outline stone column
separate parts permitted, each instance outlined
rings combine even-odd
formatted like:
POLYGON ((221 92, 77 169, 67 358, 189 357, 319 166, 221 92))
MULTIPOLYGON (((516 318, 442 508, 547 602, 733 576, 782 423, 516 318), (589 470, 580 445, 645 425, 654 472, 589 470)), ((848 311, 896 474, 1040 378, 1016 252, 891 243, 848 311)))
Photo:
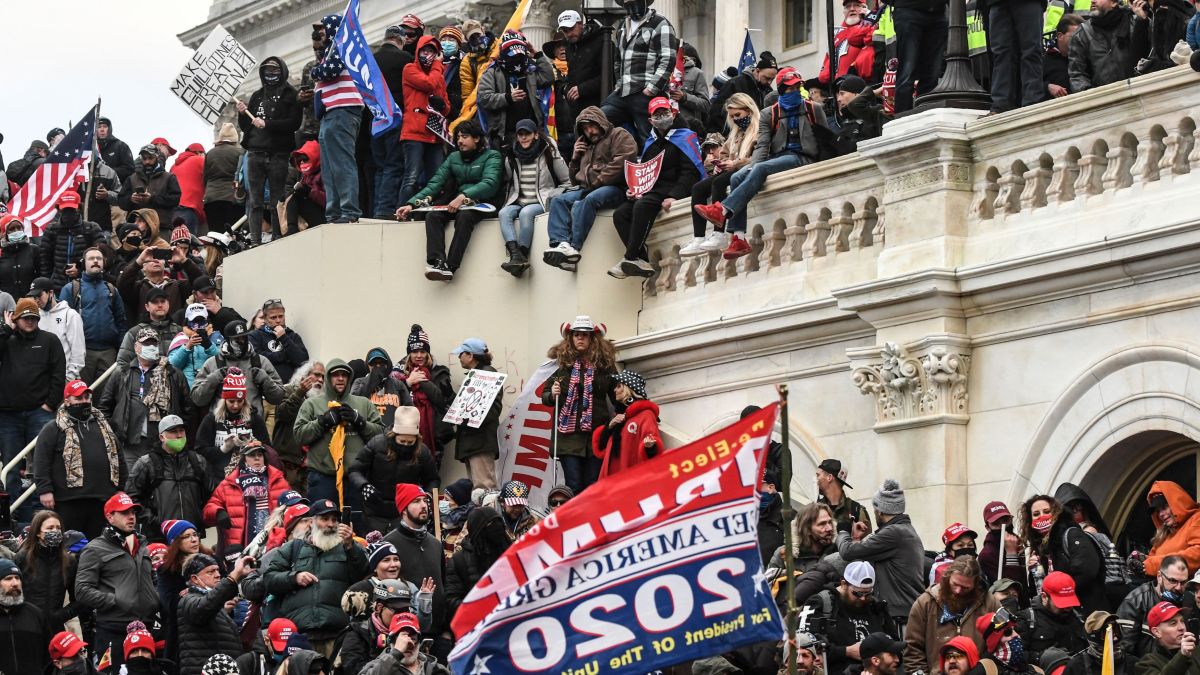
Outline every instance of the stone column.
POLYGON ((683 20, 683 14, 680 0, 655 0, 652 7, 657 13, 667 18, 675 28, 678 36, 683 20))
POLYGON ((535 50, 541 50, 543 45, 551 39, 556 30, 556 17, 552 12, 549 0, 534 0, 531 5, 522 30, 535 50))
MULTIPOLYGON (((715 31, 714 59, 712 65, 706 68, 706 73, 711 77, 728 66, 735 66, 739 63, 744 42, 745 31, 750 19, 750 0, 720 0, 716 5, 714 17, 715 31)), ((756 43, 756 50, 760 52, 766 47, 762 37, 766 33, 754 33, 752 38, 756 43)))

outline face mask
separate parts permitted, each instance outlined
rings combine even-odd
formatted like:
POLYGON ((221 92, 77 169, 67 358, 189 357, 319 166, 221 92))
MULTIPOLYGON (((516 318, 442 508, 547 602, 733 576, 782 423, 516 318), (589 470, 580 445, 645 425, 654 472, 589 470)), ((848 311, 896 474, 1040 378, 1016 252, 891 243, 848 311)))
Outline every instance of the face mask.
POLYGON ((770 493, 764 492, 760 495, 759 512, 765 512, 775 501, 777 493, 770 493))
POLYGON ((665 131, 671 128, 674 123, 674 116, 655 116, 651 118, 651 124, 656 130, 665 131))
POLYGON ((451 508, 449 502, 446 500, 439 500, 439 510, 440 514, 444 517, 451 513, 451 508))
POLYGON ((418 55, 418 60, 422 68, 426 69, 430 69, 435 59, 435 55, 427 53, 423 53, 418 55))
POLYGON ((80 216, 78 210, 74 209, 67 209, 60 212, 60 222, 65 225, 72 226, 80 222, 80 216))
POLYGON ((963 556, 978 557, 977 549, 974 547, 970 547, 968 548, 962 548, 957 550, 952 553, 955 558, 963 556))
POLYGON ((447 57, 451 57, 457 54, 459 49, 457 41, 452 40, 447 40, 445 41, 441 41, 442 52, 447 57))
POLYGON ((1076 524, 1083 524, 1086 520, 1086 514, 1081 510, 1073 512, 1073 519, 1076 524))
POLYGON ((1011 638, 1007 644, 1009 655, 1006 663, 1010 668, 1019 669, 1025 664, 1026 657, 1022 638, 1017 634, 1011 638))
POLYGON ((164 441, 164 446, 166 450, 174 454, 176 454, 184 450, 186 443, 186 438, 180 438, 176 439, 168 439, 164 441))
POLYGON ((647 0, 635 0, 624 5, 630 17, 635 21, 640 21, 645 18, 648 12, 648 5, 647 0))
POLYGON ((312 162, 307 161, 303 161, 298 164, 299 169, 306 174, 311 172, 313 168, 312 162))
POLYGON ((85 660, 80 660, 57 670, 64 675, 82 675, 88 672, 87 669, 87 664, 85 660))
POLYGON ((781 106, 788 109, 793 109, 798 107, 802 102, 802 97, 798 91, 791 91, 780 95, 778 99, 781 106))
POLYGON ((262 82, 267 85, 276 85, 280 83, 282 79, 281 72, 263 71, 261 75, 262 82))
POLYGON ((1031 525, 1034 530, 1043 534, 1049 531, 1052 526, 1052 514, 1045 514, 1032 520, 1031 525))
POLYGON ((64 533, 60 530, 47 530, 42 533, 41 545, 46 548, 58 548, 62 545, 64 538, 64 533))
POLYGON ((42 306, 42 310, 49 311, 55 306, 55 300, 52 294, 42 306))
POLYGON ((1182 594, 1175 591, 1163 591, 1161 594, 1162 599, 1176 605, 1182 606, 1184 598, 1182 594))
POLYGON ((125 240, 126 243, 131 246, 134 247, 140 246, 143 240, 141 236, 137 235, 129 235, 125 240))
POLYGON ((146 345, 142 347, 141 354, 141 358, 147 361, 157 361, 160 355, 158 345, 146 345))
POLYGON ((20 230, 9 233, 8 237, 8 241, 12 243, 17 243, 24 242, 27 238, 27 234, 24 230, 20 230))
POLYGON ((751 118, 747 116, 747 117, 736 118, 734 121, 736 126, 742 130, 746 130, 750 126, 751 118))
POLYGON ((83 403, 65 406, 69 415, 74 418, 80 420, 85 420, 90 418, 91 414, 91 407, 90 403, 83 403))
POLYGON ((407 460, 412 458, 416 449, 416 444, 402 444, 398 442, 395 445, 397 452, 397 456, 401 459, 407 460))

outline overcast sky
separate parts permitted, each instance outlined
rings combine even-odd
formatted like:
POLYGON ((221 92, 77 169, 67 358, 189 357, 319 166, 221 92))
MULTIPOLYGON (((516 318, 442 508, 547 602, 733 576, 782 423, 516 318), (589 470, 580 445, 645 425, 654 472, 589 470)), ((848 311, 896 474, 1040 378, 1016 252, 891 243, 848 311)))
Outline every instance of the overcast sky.
POLYGON ((170 92, 169 85, 193 52, 180 44, 175 35, 206 21, 210 0, 60 0, 56 2, 0 0, 0 45, 4 46, 3 102, 0 106, 0 131, 5 137, 0 149, 7 163, 19 158, 34 139, 45 140, 46 132, 55 127, 69 128, 101 97, 101 115, 112 119, 113 134, 127 143, 134 151, 156 136, 165 136, 177 150, 195 141, 211 147, 212 129, 170 92))

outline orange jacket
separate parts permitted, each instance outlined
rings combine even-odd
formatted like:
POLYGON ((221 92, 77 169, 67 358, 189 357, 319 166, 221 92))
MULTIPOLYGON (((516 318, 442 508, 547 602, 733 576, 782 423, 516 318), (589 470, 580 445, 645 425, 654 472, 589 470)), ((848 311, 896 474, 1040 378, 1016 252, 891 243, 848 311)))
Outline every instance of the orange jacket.
MULTIPOLYGON (((1176 519, 1176 530, 1164 541, 1152 549, 1145 561, 1145 574, 1152 577, 1156 576, 1159 570, 1162 558, 1168 555, 1181 555, 1186 559, 1189 569, 1200 569, 1200 518, 1193 517, 1200 509, 1200 505, 1179 485, 1170 481, 1155 481, 1148 492, 1148 498, 1153 495, 1160 494, 1165 498, 1176 519)), ((1156 513, 1151 516, 1156 528, 1162 525, 1156 513)))

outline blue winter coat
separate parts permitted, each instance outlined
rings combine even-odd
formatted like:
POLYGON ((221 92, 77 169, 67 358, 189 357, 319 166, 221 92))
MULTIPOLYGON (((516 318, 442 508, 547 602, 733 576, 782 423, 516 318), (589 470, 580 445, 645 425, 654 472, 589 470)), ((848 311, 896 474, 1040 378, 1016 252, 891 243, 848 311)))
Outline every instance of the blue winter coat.
POLYGON ((73 309, 79 312, 83 320, 86 350, 93 351, 115 349, 119 347, 128 328, 124 304, 120 295, 100 274, 95 277, 84 273, 79 280, 78 297, 74 281, 63 286, 59 294, 59 300, 66 303, 73 309))
POLYGON ((172 347, 168 354, 168 359, 172 366, 181 371, 185 377, 189 387, 193 386, 196 375, 208 359, 218 354, 220 344, 225 341, 220 332, 214 331, 210 338, 210 345, 206 350, 203 346, 187 347, 187 338, 185 334, 181 333, 172 340, 172 347), (183 346, 175 346, 182 343, 183 346))

